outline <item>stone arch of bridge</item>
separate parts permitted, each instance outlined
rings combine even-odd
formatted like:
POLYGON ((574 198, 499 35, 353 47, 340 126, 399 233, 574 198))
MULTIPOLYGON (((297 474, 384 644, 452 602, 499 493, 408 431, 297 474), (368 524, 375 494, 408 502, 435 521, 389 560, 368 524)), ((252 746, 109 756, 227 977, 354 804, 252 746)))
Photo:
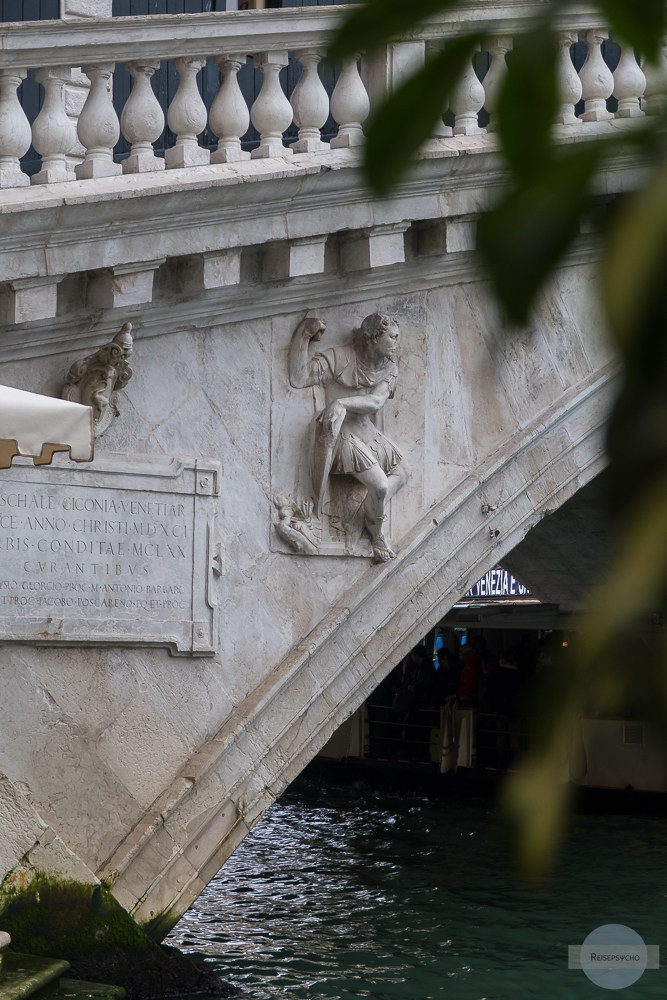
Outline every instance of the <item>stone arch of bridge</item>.
POLYGON ((463 593, 490 568, 510 553, 545 516, 556 511, 601 472, 605 465, 605 423, 615 389, 616 369, 611 365, 566 391, 556 404, 511 436, 484 464, 467 475, 401 539, 396 560, 372 568, 342 596, 327 616, 296 646, 271 675, 237 707, 222 729, 190 759, 179 775, 116 850, 96 876, 107 880, 119 902, 154 939, 163 939, 262 815, 348 716, 359 707, 389 671, 423 634, 436 624, 463 593))

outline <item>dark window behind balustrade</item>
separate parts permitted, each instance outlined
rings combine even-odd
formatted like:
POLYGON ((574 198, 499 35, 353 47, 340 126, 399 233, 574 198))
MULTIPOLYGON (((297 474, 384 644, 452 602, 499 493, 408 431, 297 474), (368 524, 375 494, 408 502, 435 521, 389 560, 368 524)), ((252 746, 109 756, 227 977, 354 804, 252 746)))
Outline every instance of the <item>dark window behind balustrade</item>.
MULTIPOLYGON (((228 0, 113 0, 113 16, 222 12, 229 6, 228 0)), ((165 113, 178 88, 178 75, 172 62, 163 62, 152 79, 153 88, 165 113)), ((238 75, 239 86, 250 108, 262 86, 262 73, 254 68, 252 59, 248 58, 238 75)), ((209 59, 198 77, 198 85, 206 106, 210 107, 220 85, 220 75, 213 59, 209 59)), ((119 116, 130 92, 132 79, 123 66, 117 66, 114 76, 114 103, 119 116)), ((288 96, 292 93, 301 72, 300 64, 290 57, 289 65, 281 71, 280 80, 288 96)), ((275 0, 266 6, 283 7, 330 5, 344 0, 337 0, 275 0)), ((331 95, 337 75, 331 67, 323 63, 320 67, 320 76, 327 91, 331 95)), ((161 153, 175 142, 175 137, 168 127, 154 145, 156 152, 161 153)), ((243 141, 243 148, 251 149, 258 145, 259 137, 252 124, 243 141)), ((217 139, 207 126, 199 142, 204 146, 213 150, 217 145, 217 139)), ((337 126, 330 117, 323 130, 323 138, 327 141, 336 134, 337 126)), ((117 159, 125 157, 129 151, 129 143, 122 138, 116 148, 117 159)), ((293 124, 287 132, 288 140, 296 138, 297 130, 293 124)))
POLYGON ((159 14, 205 13, 223 11, 227 9, 226 0, 113 0, 112 7, 112 16, 141 16, 159 14))
POLYGON ((266 8, 288 8, 312 6, 324 6, 354 2, 356 0, 266 0, 266 8))
POLYGON ((0 22, 45 20, 59 18, 59 10, 60 4, 59 0, 0 0, 0 22))

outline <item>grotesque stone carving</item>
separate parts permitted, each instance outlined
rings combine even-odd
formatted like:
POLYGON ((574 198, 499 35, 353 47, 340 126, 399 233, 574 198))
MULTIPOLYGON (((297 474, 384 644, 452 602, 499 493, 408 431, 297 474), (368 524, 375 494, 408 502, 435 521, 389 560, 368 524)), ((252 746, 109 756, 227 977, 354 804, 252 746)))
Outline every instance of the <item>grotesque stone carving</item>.
POLYGON ((302 554, 318 554, 321 533, 318 526, 313 518, 313 504, 309 502, 298 502, 284 494, 279 494, 274 497, 274 502, 278 510, 279 520, 275 526, 280 537, 296 551, 302 554))
POLYGON ((374 559, 382 563, 395 556, 385 532, 387 504, 408 478, 401 451, 376 427, 375 419, 387 401, 394 396, 398 375, 395 358, 399 337, 398 323, 394 317, 379 312, 366 317, 345 346, 327 348, 311 355, 308 346, 321 340, 327 323, 309 312, 295 329, 289 351, 289 380, 293 388, 320 387, 324 393, 324 407, 316 414, 309 452, 311 487, 315 505, 283 495, 274 498, 280 517, 275 530, 296 552, 320 552, 323 520, 347 542, 365 530, 370 538, 374 559))
POLYGON ((132 371, 127 360, 132 352, 133 343, 131 333, 132 325, 126 322, 112 341, 85 358, 72 364, 67 376, 66 383, 61 393, 62 398, 93 407, 94 414, 94 427, 96 436, 101 435, 119 413, 118 404, 119 393, 127 384, 132 376, 132 371))

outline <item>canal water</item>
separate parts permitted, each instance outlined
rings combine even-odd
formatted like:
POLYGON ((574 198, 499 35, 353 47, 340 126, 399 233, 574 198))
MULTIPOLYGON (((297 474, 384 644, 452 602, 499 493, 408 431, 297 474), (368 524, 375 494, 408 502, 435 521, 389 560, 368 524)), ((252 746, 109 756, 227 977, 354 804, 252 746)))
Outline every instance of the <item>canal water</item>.
POLYGON ((660 945, 662 961, 667 964, 667 820, 660 816, 579 813, 573 818, 554 874, 540 886, 525 886, 517 877, 502 820, 489 800, 399 793, 360 785, 333 785, 302 778, 273 806, 166 940, 207 963, 251 1000, 518 1000, 604 997, 667 998, 667 969, 647 970, 633 986, 611 993, 589 981, 582 971, 568 968, 568 945, 580 945, 596 927, 623 923, 639 933, 647 945, 660 945))

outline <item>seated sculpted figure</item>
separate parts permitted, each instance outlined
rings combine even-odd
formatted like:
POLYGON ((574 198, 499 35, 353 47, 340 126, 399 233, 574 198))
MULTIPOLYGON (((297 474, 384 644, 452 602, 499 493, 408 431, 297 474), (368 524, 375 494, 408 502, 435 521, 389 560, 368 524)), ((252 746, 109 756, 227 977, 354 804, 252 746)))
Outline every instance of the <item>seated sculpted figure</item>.
POLYGON ((311 457, 311 478, 320 518, 330 476, 346 475, 353 477, 367 489, 363 507, 364 523, 371 540, 375 561, 387 561, 395 555, 384 533, 387 504, 408 477, 402 453, 375 425, 373 418, 394 395, 398 376, 395 356, 399 339, 399 329, 395 317, 375 312, 363 320, 349 344, 325 349, 310 356, 309 344, 320 340, 326 328, 325 322, 310 314, 299 323, 292 337, 289 354, 289 383, 296 388, 319 386, 323 388, 327 405, 317 416, 315 441, 311 457))

